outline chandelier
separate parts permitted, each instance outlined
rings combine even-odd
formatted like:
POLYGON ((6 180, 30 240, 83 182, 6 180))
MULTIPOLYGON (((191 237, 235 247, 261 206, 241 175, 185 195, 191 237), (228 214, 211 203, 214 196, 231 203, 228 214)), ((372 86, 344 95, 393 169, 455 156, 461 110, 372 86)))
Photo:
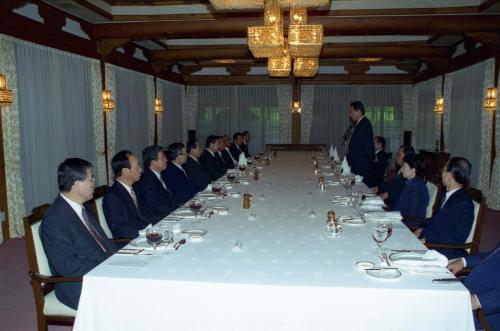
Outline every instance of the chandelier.
POLYGON ((11 105, 13 101, 13 98, 12 91, 8 89, 6 78, 6 76, 2 74, 0 74, 0 107, 3 107, 11 105))
POLYGON ((115 103, 111 96, 111 92, 108 90, 104 90, 102 93, 102 104, 104 112, 111 112, 113 111, 115 107, 115 103))
POLYGON ((492 112, 496 110, 497 106, 497 90, 495 87, 491 87, 487 89, 486 98, 484 98, 483 103, 483 108, 487 111, 492 112))
POLYGON ((294 60, 294 75, 297 77, 313 77, 318 73, 319 62, 318 58, 321 52, 323 40, 323 25, 311 25, 307 24, 307 10, 306 5, 313 6, 320 1, 303 1, 265 0, 264 5, 264 26, 252 26, 247 28, 248 46, 254 57, 259 58, 268 58, 268 67, 269 75, 273 77, 284 77, 288 76, 291 69, 292 57, 294 60), (290 24, 288 30, 288 43, 283 36, 283 28, 282 7, 290 7, 290 24))
MULTIPOLYGON (((210 0, 210 2, 216 10, 230 10, 253 9, 263 9, 265 2, 264 0, 210 0)), ((284 8, 297 7, 323 7, 329 5, 329 0, 279 0, 280 6, 284 8)))

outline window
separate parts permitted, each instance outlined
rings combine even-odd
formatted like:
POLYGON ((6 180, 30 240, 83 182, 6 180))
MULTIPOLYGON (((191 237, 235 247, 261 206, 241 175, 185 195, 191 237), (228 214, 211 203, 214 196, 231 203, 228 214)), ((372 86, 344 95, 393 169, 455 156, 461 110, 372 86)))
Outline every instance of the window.
POLYGON ((374 136, 383 136, 386 140, 386 151, 396 151, 401 144, 402 140, 402 120, 401 115, 396 110, 394 106, 366 106, 366 116, 370 121, 373 127, 374 132, 374 136))

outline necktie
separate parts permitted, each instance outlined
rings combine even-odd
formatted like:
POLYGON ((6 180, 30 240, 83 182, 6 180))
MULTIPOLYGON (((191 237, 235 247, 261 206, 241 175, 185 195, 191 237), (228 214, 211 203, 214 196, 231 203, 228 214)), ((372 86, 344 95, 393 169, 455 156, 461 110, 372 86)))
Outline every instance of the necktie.
POLYGON ((165 183, 161 177, 159 177, 159 179, 164 189, 168 191, 167 187, 165 183))
POLYGON ((137 209, 138 207, 138 202, 137 197, 133 189, 131 187, 130 194, 134 203, 136 207, 137 209))
POLYGON ((82 217, 84 224, 89 232, 90 232, 92 236, 96 241, 104 252, 107 253, 108 251, 106 247, 108 247, 107 246, 104 240, 97 231, 94 227, 92 223, 90 222, 88 214, 84 207, 82 205, 82 217))

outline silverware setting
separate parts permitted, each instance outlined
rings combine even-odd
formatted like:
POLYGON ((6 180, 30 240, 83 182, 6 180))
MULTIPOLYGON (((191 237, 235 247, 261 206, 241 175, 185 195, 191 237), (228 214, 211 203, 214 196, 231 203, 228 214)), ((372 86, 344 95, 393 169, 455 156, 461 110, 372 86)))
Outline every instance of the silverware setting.
POLYGON ((176 250, 178 250, 181 245, 186 244, 186 239, 182 239, 179 241, 175 244, 174 244, 173 248, 176 250))

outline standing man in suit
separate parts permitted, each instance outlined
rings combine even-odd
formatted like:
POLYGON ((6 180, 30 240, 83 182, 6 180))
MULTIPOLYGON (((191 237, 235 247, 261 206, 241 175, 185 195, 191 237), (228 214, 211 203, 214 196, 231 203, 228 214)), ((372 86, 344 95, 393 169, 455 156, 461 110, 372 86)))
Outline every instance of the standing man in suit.
POLYGON ((238 160, 233 157, 230 151, 230 148, 231 144, 228 136, 224 135, 221 139, 223 148, 221 152, 222 153, 222 157, 228 169, 232 169, 233 168, 237 165, 238 161, 238 160))
POLYGON ((358 175, 363 176, 363 180, 366 184, 370 184, 370 178, 375 158, 375 153, 373 141, 373 131, 371 123, 365 116, 365 109, 362 103, 358 101, 354 101, 350 105, 349 115, 351 120, 356 123, 355 128, 350 139, 347 157, 347 160, 351 168, 351 171, 358 175))
POLYGON ((219 137, 214 135, 207 136, 206 145, 206 149, 202 154, 199 160, 210 177, 211 181, 214 181, 221 177, 227 170, 221 162, 220 158, 216 156, 216 155, 219 150, 219 137))
POLYGON ((167 159, 161 146, 153 145, 145 148, 142 153, 142 157, 145 170, 140 179, 134 186, 139 198, 141 211, 144 216, 150 223, 155 224, 173 211, 178 208, 178 202, 170 191, 161 175, 167 167, 167 159))
POLYGON ((106 220, 114 238, 120 238, 133 239, 140 235, 138 231, 143 229, 151 223, 142 214, 139 208, 140 200, 134 191, 133 184, 137 182, 141 176, 141 169, 137 157, 127 150, 123 150, 114 155, 111 161, 111 166, 116 179, 103 198, 103 210, 106 220))
MULTIPOLYGON (((450 159, 442 169, 442 180, 443 184, 446 188, 446 193, 440 208, 430 220, 423 223, 422 227, 416 230, 415 234, 426 242, 452 244, 464 244, 468 237, 472 227, 474 219, 474 207, 472 201, 463 187, 468 183, 471 170, 471 165, 469 161, 464 158, 459 157, 455 157, 450 159)), ((436 249, 449 259, 462 257, 466 255, 466 251, 459 249, 436 249)))
MULTIPOLYGON (((466 267, 473 269, 463 282, 464 286, 469 290, 471 297, 472 310, 482 309, 485 315, 488 324, 492 330, 500 330, 500 242, 498 242, 495 248, 488 252, 481 252, 464 258, 458 259, 448 264, 448 268, 455 274, 456 274, 466 267)), ((476 316, 475 315, 476 329, 482 329, 476 316)))
POLYGON ((250 143, 251 139, 251 135, 249 131, 243 131, 242 134, 242 143, 240 147, 243 151, 245 153, 245 157, 248 158, 250 157, 249 149, 248 144, 250 143))
POLYGON ((369 177, 370 181, 368 187, 376 187, 379 183, 383 182, 386 172, 388 164, 388 158, 389 160, 388 154, 384 151, 386 142, 384 137, 379 136, 375 136, 373 140, 375 152, 375 158, 373 166, 371 175, 369 177))
POLYGON ((169 164, 166 170, 162 174, 162 176, 177 201, 181 204, 183 204, 192 198, 198 192, 196 186, 190 181, 186 172, 183 167, 187 160, 187 154, 183 144, 181 143, 173 143, 168 146, 166 153, 169 164))
POLYGON ((240 154, 244 152, 243 151, 240 146, 241 145, 243 141, 243 137, 241 133, 239 132, 237 132, 233 134, 233 142, 230 146, 229 149, 232 156, 236 161, 239 161, 240 154))
MULTIPOLYGON (((64 277, 82 277, 116 251, 116 247, 107 237, 99 224, 91 206, 86 202, 92 199, 94 186, 94 180, 92 172, 92 166, 88 161, 77 158, 69 158, 58 166, 58 184, 60 192, 44 216, 40 226, 40 238, 47 257, 50 269, 53 274, 64 277)), ((58 300, 67 306, 76 310, 78 306, 82 284, 79 282, 55 283, 55 294, 58 300)))
POLYGON ((184 169, 186 172, 189 179, 196 187, 198 192, 204 190, 211 181, 210 177, 198 160, 201 154, 201 148, 199 142, 196 140, 189 140, 186 145, 186 150, 188 154, 187 160, 184 165, 184 169))

